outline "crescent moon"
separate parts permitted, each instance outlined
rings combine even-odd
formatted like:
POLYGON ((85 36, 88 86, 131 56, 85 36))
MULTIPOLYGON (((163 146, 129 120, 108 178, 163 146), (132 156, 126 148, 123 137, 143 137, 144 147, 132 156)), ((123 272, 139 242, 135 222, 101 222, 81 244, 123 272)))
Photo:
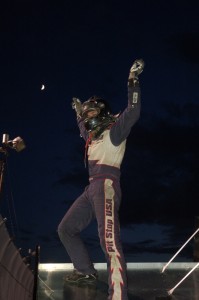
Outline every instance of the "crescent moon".
POLYGON ((42 90, 46 89, 45 88, 45 85, 42 84, 41 89, 42 90))

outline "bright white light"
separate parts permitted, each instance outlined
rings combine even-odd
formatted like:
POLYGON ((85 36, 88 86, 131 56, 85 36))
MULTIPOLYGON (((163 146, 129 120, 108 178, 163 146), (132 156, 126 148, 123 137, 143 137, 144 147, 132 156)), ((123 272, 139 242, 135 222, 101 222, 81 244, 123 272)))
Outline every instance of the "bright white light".
POLYGON ((41 90, 44 90, 45 89, 45 85, 43 84, 42 83, 41 90))
POLYGON ((74 267, 72 263, 46 263, 44 264, 39 264, 39 268, 40 270, 44 270, 50 272, 58 270, 73 270, 74 268, 74 267))

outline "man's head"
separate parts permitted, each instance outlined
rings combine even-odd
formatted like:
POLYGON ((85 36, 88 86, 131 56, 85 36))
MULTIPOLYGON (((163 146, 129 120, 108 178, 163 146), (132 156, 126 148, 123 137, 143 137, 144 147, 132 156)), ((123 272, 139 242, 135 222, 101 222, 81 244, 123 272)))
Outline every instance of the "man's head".
POLYGON ((84 122, 86 130, 90 132, 92 131, 92 132, 97 130, 101 134, 110 124, 114 122, 114 118, 112 114, 109 106, 106 101, 97 96, 93 96, 90 98, 82 104, 82 117, 84 118, 84 122))
MULTIPOLYGON (((106 113, 108 113, 108 109, 110 112, 110 108, 109 108, 107 103, 101 98, 96 96, 92 96, 86 101, 82 104, 82 114, 83 118, 87 118, 89 113, 94 111, 96 114, 97 115, 101 113, 106 110, 106 113)), ((92 115, 91 113, 90 115, 92 115)))

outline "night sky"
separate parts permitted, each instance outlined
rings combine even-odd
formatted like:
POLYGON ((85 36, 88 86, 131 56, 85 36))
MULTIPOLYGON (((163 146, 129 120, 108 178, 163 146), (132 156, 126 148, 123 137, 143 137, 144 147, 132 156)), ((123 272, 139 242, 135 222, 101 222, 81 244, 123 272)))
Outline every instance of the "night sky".
MULTIPOLYGON (((198 190, 199 174, 199 87, 199 1, 186 1, 171 0, 163 1, 147 0, 111 1, 107 0, 93 1, 46 1, 14 0, 1 4, 0 15, 0 136, 7 132, 11 139, 21 135, 26 144, 26 149, 19 153, 9 151, 0 206, 0 213, 8 219, 7 224, 12 235, 16 236, 15 243, 24 249, 34 248, 38 243, 41 247, 41 262, 68 262, 69 259, 57 235, 57 227, 64 214, 88 182, 87 171, 84 166, 84 142, 80 137, 76 122, 75 114, 71 107, 72 97, 77 97, 84 101, 93 95, 99 95, 108 101, 114 114, 122 111, 127 106, 127 80, 130 67, 135 59, 143 58, 145 62, 145 69, 140 78, 142 93, 142 108, 140 120, 133 128, 128 139, 125 158, 123 162, 121 183, 123 194, 123 200, 120 212, 122 240, 127 261, 163 261, 169 259, 182 244, 195 231, 194 218, 199 215, 199 194, 198 190), (43 84, 45 89, 41 90, 43 84)), ((94 261, 103 261, 104 257, 100 249, 95 222, 83 234, 94 261)), ((190 244, 182 254, 180 260, 192 260, 192 247, 190 244)))

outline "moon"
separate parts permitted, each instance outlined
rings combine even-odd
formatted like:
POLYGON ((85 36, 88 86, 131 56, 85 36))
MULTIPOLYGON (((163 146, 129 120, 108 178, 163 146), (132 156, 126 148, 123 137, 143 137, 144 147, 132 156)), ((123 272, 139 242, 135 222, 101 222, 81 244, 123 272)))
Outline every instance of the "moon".
POLYGON ((41 90, 44 90, 45 89, 45 85, 43 84, 42 83, 41 90))

